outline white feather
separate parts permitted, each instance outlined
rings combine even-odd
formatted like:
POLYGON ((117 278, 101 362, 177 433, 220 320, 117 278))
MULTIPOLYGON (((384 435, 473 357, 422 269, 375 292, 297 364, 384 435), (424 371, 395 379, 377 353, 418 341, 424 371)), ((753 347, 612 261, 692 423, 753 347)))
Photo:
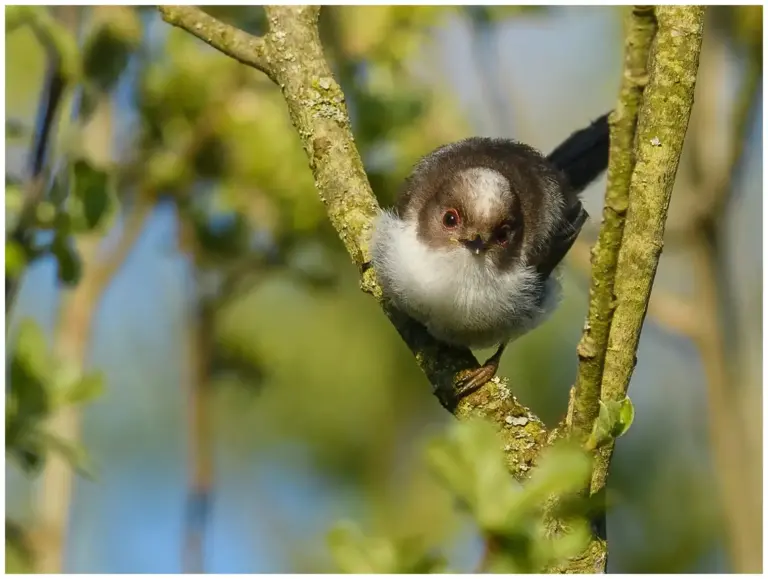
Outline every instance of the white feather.
POLYGON ((466 190, 470 195, 469 204, 473 206, 473 211, 480 217, 486 217, 497 211, 499 207, 504 205, 505 199, 510 193, 508 180, 499 172, 485 167, 475 167, 462 171, 458 176, 466 182, 466 190))
POLYGON ((546 285, 544 298, 540 304, 536 284, 536 273, 532 267, 521 265, 501 273, 485 255, 475 256, 461 246, 447 250, 431 248, 418 239, 415 223, 407 223, 389 211, 383 211, 377 219, 372 240, 373 265, 385 295, 395 306, 424 324, 433 336, 446 342, 477 348, 489 347, 518 337, 542 323, 557 304, 560 294, 560 284, 551 276, 546 285))

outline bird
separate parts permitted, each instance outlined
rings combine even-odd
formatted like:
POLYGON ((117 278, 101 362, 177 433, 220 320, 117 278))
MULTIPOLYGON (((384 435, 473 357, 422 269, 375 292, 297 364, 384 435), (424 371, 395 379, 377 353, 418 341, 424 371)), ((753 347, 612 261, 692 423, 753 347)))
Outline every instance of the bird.
POLYGON ((496 347, 495 353, 481 366, 465 373, 456 386, 460 397, 472 392, 495 376, 506 345, 542 324, 557 307, 562 293, 556 270, 575 241, 588 217, 579 194, 607 169, 609 154, 609 112, 572 134, 548 155, 513 139, 472 137, 440 147, 420 159, 402 184, 393 208, 380 210, 375 220, 371 240, 371 262, 385 300, 424 326, 435 339, 451 345, 479 349, 496 347))

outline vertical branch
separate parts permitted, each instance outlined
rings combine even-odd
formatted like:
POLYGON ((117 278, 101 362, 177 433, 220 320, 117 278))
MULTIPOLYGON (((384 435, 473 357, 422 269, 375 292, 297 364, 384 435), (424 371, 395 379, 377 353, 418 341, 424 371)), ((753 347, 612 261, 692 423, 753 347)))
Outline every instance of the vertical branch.
MULTIPOLYGON (((214 311, 210 304, 201 300, 196 282, 189 310, 185 344, 186 379, 185 384, 187 415, 188 475, 187 510, 184 531, 182 569, 184 573, 205 573, 204 544, 205 532, 209 519, 214 475, 212 437, 212 402, 209 381, 210 354, 212 347, 214 311)), ((179 230, 179 249, 187 256, 192 278, 195 277, 199 261, 199 247, 194 226, 189 215, 180 209, 177 203, 177 219, 179 230)))
POLYGON ((588 315, 578 347, 579 363, 574 395, 573 426, 578 434, 588 434, 598 413, 601 382, 613 312, 614 280, 628 203, 630 181, 634 167, 634 143, 638 112, 642 101, 643 91, 648 80, 647 62, 652 40, 656 32, 656 22, 652 7, 634 6, 628 15, 625 45, 625 60, 618 104, 609 117, 610 131, 610 154, 602 226, 592 254, 592 277, 588 315))
MULTIPOLYGON (((651 49, 648 84, 645 90, 638 121, 636 144, 636 164, 632 175, 624 234, 618 258, 615 281, 616 307, 610 329, 601 388, 601 398, 607 401, 625 398, 636 362, 636 354, 662 247, 668 207, 691 111, 702 38, 704 7, 660 7, 655 8, 658 25, 658 30, 651 49)), ((592 492, 598 492, 605 486, 613 445, 609 445, 598 457, 593 475, 592 492)))
MULTIPOLYGON (((728 552, 734 572, 760 572, 762 565, 762 522, 759 507, 761 469, 754 466, 757 452, 740 417, 740 403, 745 393, 739 384, 740 378, 737 354, 740 350, 738 340, 739 332, 731 330, 736 324, 734 296, 731 287, 732 282, 722 266, 725 236, 722 220, 734 196, 735 178, 741 165, 751 111, 759 93, 761 53, 749 54, 745 75, 734 109, 732 120, 733 131, 725 161, 714 168, 706 162, 704 149, 698 148, 691 160, 693 177, 692 187, 696 193, 692 214, 686 229, 692 258, 695 292, 692 305, 697 314, 697 323, 689 334, 700 354, 707 382, 709 437, 718 487, 728 552)), ((718 99, 707 111, 712 115, 719 114, 718 99)), ((722 94, 719 86, 710 88, 711 95, 722 94)), ((716 122, 711 118, 705 118, 702 123, 711 125, 716 122)), ((703 135, 702 139, 705 143, 711 135, 703 135)), ((713 84, 721 80, 712 78, 713 84)))
MULTIPOLYGON (((697 84, 697 104, 689 134, 695 139, 683 170, 687 170, 686 189, 677 193, 686 197, 686 205, 680 212, 684 217, 674 233, 680 250, 690 250, 695 292, 691 299, 669 292, 653 291, 647 314, 663 329, 689 338, 696 348, 702 363, 707 386, 709 436, 720 492, 727 544, 733 570, 739 572, 758 572, 761 568, 762 518, 759 508, 761 464, 754 459, 758 454, 739 417, 741 399, 737 359, 729 353, 741 350, 724 328, 735 323, 734 298, 726 288, 733 281, 724 275, 718 261, 722 259, 725 232, 721 224, 733 195, 733 189, 745 143, 748 137, 750 116, 759 96, 760 65, 761 53, 751 55, 732 116, 733 137, 729 139, 730 149, 724 156, 721 145, 722 133, 717 118, 723 109, 722 90, 726 48, 724 40, 715 35, 709 39, 712 59, 724 66, 702 68, 697 84)), ((589 272, 588 247, 578 242, 570 254, 571 260, 584 274, 589 272)))
MULTIPOLYGON (((104 292, 132 249, 142 230, 144 222, 152 207, 150 203, 139 199, 127 217, 124 233, 118 246, 110 256, 101 260, 95 260, 96 239, 88 240, 90 247, 81 248, 91 255, 83 256, 84 270, 82 278, 77 286, 64 300, 55 347, 55 355, 57 359, 74 367, 81 373, 84 368, 94 315, 104 292)), ((37 503, 36 528, 32 533, 35 555, 35 573, 62 573, 66 531, 68 527, 73 481, 72 467, 63 458, 52 453, 47 459, 41 478, 37 503)), ((74 442, 80 437, 80 409, 74 406, 67 405, 58 410, 47 423, 47 430, 62 439, 74 442)))

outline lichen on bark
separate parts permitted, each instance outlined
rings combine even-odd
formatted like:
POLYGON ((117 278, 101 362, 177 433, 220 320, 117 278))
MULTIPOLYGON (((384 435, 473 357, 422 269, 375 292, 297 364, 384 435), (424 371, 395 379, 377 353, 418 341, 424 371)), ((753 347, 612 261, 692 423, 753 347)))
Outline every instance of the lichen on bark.
POLYGON ((618 103, 609 118, 610 132, 609 165, 602 223, 597 241, 592 251, 592 278, 589 296, 589 312, 578 348, 579 364, 574 396, 573 429, 582 436, 588 435, 599 409, 600 387, 611 321, 613 316, 614 280, 628 203, 630 181, 634 165, 634 140, 638 114, 648 77, 647 65, 651 42, 657 30, 653 6, 635 6, 630 9, 626 21, 625 59, 618 103))
MULTIPOLYGON (((618 256, 614 290, 617 299, 609 334, 601 387, 601 399, 606 400, 620 400, 626 396, 636 361, 636 353, 662 248, 666 219, 673 186, 691 111, 702 38, 704 7, 658 6, 655 10, 658 27, 651 49, 649 65, 649 80, 644 92, 635 141, 636 160, 630 183, 629 201, 621 246, 618 256)), ((605 486, 612 450, 611 444, 598 455, 592 482, 592 492, 596 492, 605 486)))

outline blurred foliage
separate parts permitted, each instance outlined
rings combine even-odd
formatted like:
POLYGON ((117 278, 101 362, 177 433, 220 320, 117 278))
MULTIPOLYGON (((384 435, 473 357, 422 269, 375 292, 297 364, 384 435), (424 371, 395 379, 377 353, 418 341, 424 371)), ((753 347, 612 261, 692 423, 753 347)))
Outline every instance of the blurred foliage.
MULTIPOLYGON (((20 230, 18 238, 6 237, 6 278, 18 282, 35 262, 55 256, 60 281, 71 286, 89 264, 78 250, 81 240, 110 235, 139 201, 172 206, 189 237, 178 244, 194 271, 191 316, 212 315, 205 384, 215 386, 208 411, 215 413, 216 446, 242 478, 246 466, 272 452, 285 462, 297 461, 346 496, 357 523, 337 526, 329 538, 336 569, 349 572, 441 572, 460 567, 451 556, 460 532, 482 537, 500 546, 488 562, 488 570, 507 572, 537 571, 574 553, 589 536, 581 507, 571 505, 570 532, 553 540, 540 513, 550 494, 569 495, 584 472, 584 456, 567 448, 554 448, 522 486, 509 478, 494 434, 482 425, 455 425, 429 447, 425 465, 418 442, 452 420, 434 401, 408 350, 371 300, 357 290, 357 275, 328 221, 279 90, 265 76, 224 57, 182 31, 161 24, 153 7, 7 7, 7 145, 10 151, 33 151, 40 132, 34 121, 33 94, 43 100, 49 76, 58 72, 65 82, 42 179, 44 193, 30 212, 24 206, 36 181, 10 156, 6 177, 6 231, 20 230), (115 118, 115 153, 96 138, 104 111, 115 118), (301 459, 283 456, 283 448, 300 446, 301 459)), ((356 140, 374 190, 382 204, 389 204, 415 161, 430 150, 474 131, 451 89, 438 73, 426 78, 417 65, 434 41, 434 32, 454 19, 463 20, 476 35, 489 35, 518 16, 545 18, 553 9, 515 6, 326 6, 319 20, 324 49, 345 94, 356 140)), ((106 387, 100 373, 81 375, 66 360, 56 360, 40 327, 26 320, 18 326, 7 364, 6 453, 31 474, 40 470, 47 452, 63 452, 76 468, 89 468, 83 449, 50 437, 43 423, 61 405, 94 401, 106 387)), ((713 543, 713 522, 701 505, 712 499, 701 488, 704 475, 675 460, 632 447, 639 464, 652 464, 654 486, 627 475, 616 478, 644 533, 624 562, 635 571, 683 569, 713 543)), ((567 300, 544 328, 514 344, 501 369, 517 385, 516 394, 551 425, 560 419, 573 373, 584 291, 566 279, 567 300)), ((111 457, 134 443, 138 452, 163 445, 180 416, 178 392, 164 382, 173 344, 164 347, 140 405, 142 416, 119 410, 126 429, 107 424, 111 431, 89 442, 111 457)), ((306 538, 304 519, 275 512, 289 529, 269 547, 293 569, 315 571, 331 566, 319 537, 306 538), (320 545, 321 555, 307 547, 311 539, 320 545)), ((722 9, 734 45, 755 48, 762 34, 761 7, 722 9)), ((267 26, 262 7, 207 6, 206 12, 257 35, 267 26)), ((7 569, 24 568, 29 559, 22 528, 7 521, 7 569)), ((632 421, 626 405, 604 411, 603 434, 620 435, 632 421)), ((135 368, 137 354, 121 353, 126 368, 135 368)), ((178 342, 185 340, 189 324, 178 327, 178 342)), ((249 501, 269 509, 249 488, 249 501)), ((156 346, 145 339, 136 349, 156 346)))
POLYGON ((403 540, 397 541, 380 537, 366 537, 355 526, 348 524, 340 524, 329 533, 328 541, 340 571, 344 573, 362 574, 381 573, 402 573, 413 574, 447 572, 444 559, 424 551, 423 547, 417 539, 403 540))
POLYGON ((45 420, 62 405, 87 403, 99 396, 104 388, 102 375, 97 372, 83 375, 73 366, 54 359, 41 329, 33 320, 25 319, 19 326, 9 365, 9 388, 6 394, 6 451, 27 473, 36 474, 42 468, 46 453, 51 450, 61 453, 73 467, 84 473, 89 472, 84 452, 79 445, 59 438, 45 429, 45 420))
MULTIPOLYGON (((589 524, 583 516, 571 516, 566 520, 567 532, 553 537, 544 514, 545 508, 551 501, 571 500, 582 487, 590 472, 590 458, 576 446, 555 446, 545 451, 529 480, 519 483, 510 477, 500 442, 493 425, 480 419, 452 424, 449 433, 435 440, 428 450, 427 459, 433 471, 454 497, 457 504, 471 515, 485 539, 493 544, 481 571, 496 573, 520 573, 543 572, 549 567, 560 564, 583 551, 590 539, 589 524)), ((426 547, 419 538, 395 539, 363 536, 359 530, 347 524, 336 527, 329 535, 330 546, 340 570, 347 573, 423 573, 446 572, 444 559, 426 547)), ((578 509, 571 505, 571 513, 578 513, 578 509)))

